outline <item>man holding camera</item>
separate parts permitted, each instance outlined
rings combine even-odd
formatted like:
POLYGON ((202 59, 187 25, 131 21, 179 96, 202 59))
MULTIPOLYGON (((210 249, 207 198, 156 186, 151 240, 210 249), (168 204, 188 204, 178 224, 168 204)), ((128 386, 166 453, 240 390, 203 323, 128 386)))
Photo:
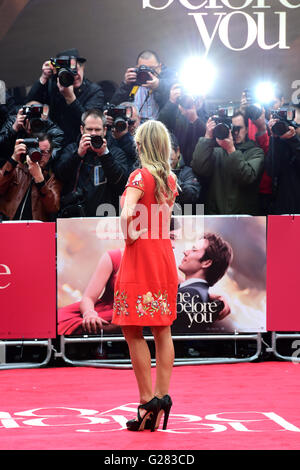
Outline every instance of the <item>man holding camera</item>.
POLYGON ((31 220, 50 221, 55 220, 55 216, 59 209, 61 185, 52 172, 52 162, 51 158, 52 148, 51 138, 45 135, 37 139, 17 139, 12 156, 9 158, 0 171, 0 218, 7 220, 31 220))
POLYGON ((83 114, 82 120, 80 140, 68 145, 63 151, 59 159, 55 160, 55 173, 64 185, 60 217, 76 217, 80 216, 93 217, 103 214, 96 211, 101 204, 112 205, 112 211, 118 212, 119 198, 123 191, 129 175, 129 171, 125 154, 121 149, 115 146, 108 147, 106 136, 106 127, 103 113, 96 109, 90 109, 83 114))
POLYGON ((50 118, 64 131, 65 137, 65 144, 73 142, 77 139, 80 130, 81 116, 85 110, 92 108, 103 109, 104 101, 104 97, 103 92, 100 86, 88 80, 84 77, 86 59, 80 56, 77 49, 70 49, 57 54, 56 58, 44 62, 40 79, 33 86, 28 95, 28 100, 36 100, 46 103, 50 106, 50 118))
MULTIPOLYGON (((298 124, 300 128, 300 118, 298 123, 294 121, 294 126, 276 119, 272 117, 268 124, 271 134, 269 152, 266 159, 266 169, 272 180, 273 194, 272 208, 271 213, 279 215, 284 214, 300 214, 300 136, 297 134, 298 124)), ((297 110, 300 105, 295 105, 297 110)))
POLYGON ((138 109, 142 122, 151 119, 157 119, 160 110, 168 100, 170 88, 174 79, 174 74, 163 65, 155 52, 149 50, 145 50, 139 54, 136 63, 136 67, 131 67, 126 70, 124 79, 120 86, 116 91, 111 99, 111 103, 116 105, 126 101, 133 101, 138 109))
POLYGON ((161 121, 165 124, 169 131, 175 135, 178 141, 184 161, 185 165, 190 166, 194 150, 199 138, 204 136, 206 131, 205 123, 199 116, 204 101, 199 98, 195 100, 192 96, 184 95, 183 91, 180 84, 174 84, 170 91, 169 100, 160 112, 158 118, 161 121))
POLYGON ((247 124, 243 114, 239 112, 232 117, 232 130, 228 130, 228 138, 220 139, 215 137, 216 123, 212 117, 207 121, 205 137, 200 138, 193 155, 192 168, 197 175, 206 179, 208 184, 208 188, 205 209, 205 213, 212 215, 238 214, 259 215, 259 186, 264 166, 264 151, 257 146, 255 142, 248 139, 247 130, 247 124))
POLYGON ((64 137, 64 132, 48 118, 48 106, 35 101, 31 101, 19 109, 17 115, 10 115, 0 131, 0 150, 2 166, 8 158, 12 155, 17 138, 18 139, 37 137, 41 134, 47 134, 51 138, 52 146, 52 157, 54 158, 59 155, 63 145, 64 137))

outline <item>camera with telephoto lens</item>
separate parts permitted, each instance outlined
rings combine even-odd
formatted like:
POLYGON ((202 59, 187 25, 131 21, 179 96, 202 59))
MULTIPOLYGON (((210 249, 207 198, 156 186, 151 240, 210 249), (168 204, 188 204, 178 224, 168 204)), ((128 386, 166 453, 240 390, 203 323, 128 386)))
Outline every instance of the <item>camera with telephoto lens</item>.
POLYGON ((293 109, 285 108, 281 108, 276 110, 271 111, 271 115, 272 119, 277 119, 278 121, 273 125, 272 130, 273 133, 278 136, 282 136, 283 135, 289 131, 289 126, 298 127, 298 125, 294 122, 295 116, 295 110, 293 109))
MULTIPOLYGON (((32 162, 40 162, 42 155, 41 151, 39 147, 39 139, 37 138, 24 138, 22 144, 26 145, 27 153, 32 162)), ((22 154, 22 161, 23 163, 26 159, 26 154, 22 154)))
POLYGON ((180 89, 182 90, 182 93, 180 97, 178 98, 177 103, 177 104, 181 106, 185 109, 192 109, 195 103, 195 100, 193 96, 184 91, 184 89, 180 89))
POLYGON ((45 122, 41 117, 43 113, 43 105, 35 104, 31 104, 33 105, 27 106, 26 105, 22 107, 23 115, 25 115, 25 121, 28 120, 30 124, 31 131, 34 133, 40 133, 44 131, 45 127, 45 122))
POLYGON ((75 57, 64 56, 57 58, 51 58, 50 60, 51 64, 55 67, 59 81, 60 85, 64 87, 68 87, 73 85, 75 77, 77 74, 77 61, 75 57))
POLYGON ((132 121, 128 115, 129 113, 129 109, 130 109, 130 113, 132 113, 132 109, 131 108, 124 106, 116 106, 111 104, 106 107, 107 113, 107 115, 113 118, 113 126, 117 131, 122 132, 127 129, 127 122, 129 126, 132 122, 132 121))
POLYGON ((147 81, 151 81, 153 79, 152 78, 150 74, 156 74, 154 70, 148 66, 142 65, 140 66, 134 70, 136 74, 136 79, 135 84, 136 86, 140 86, 144 84, 146 84, 147 81))
POLYGON ((234 114, 234 110, 231 106, 226 108, 219 108, 216 114, 213 115, 212 118, 215 122, 216 126, 213 131, 213 137, 222 140, 228 138, 232 129, 232 122, 231 118, 234 114))

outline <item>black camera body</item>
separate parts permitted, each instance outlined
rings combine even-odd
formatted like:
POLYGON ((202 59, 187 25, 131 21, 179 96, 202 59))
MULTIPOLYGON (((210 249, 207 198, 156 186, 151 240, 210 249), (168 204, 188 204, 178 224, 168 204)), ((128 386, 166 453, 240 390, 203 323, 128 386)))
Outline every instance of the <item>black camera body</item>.
POLYGON ((83 189, 79 187, 71 192, 61 197, 61 208, 58 216, 62 218, 77 217, 86 217, 84 206, 85 200, 85 195, 83 189))
POLYGON ((122 106, 116 106, 111 104, 107 106, 107 115, 113 118, 114 122, 113 121, 113 126, 117 131, 122 132, 126 129, 127 125, 127 123, 130 124, 130 119, 128 116, 128 107, 122 106))
POLYGON ((229 107, 225 108, 219 108, 219 109, 216 114, 213 115, 212 118, 215 121, 216 125, 213 132, 213 137, 218 139, 223 140, 229 137, 230 132, 232 129, 232 122, 231 118, 234 113, 234 109, 232 107, 229 107))
POLYGON ((25 115, 25 121, 28 120, 30 124, 31 131, 34 133, 39 133, 44 132, 45 128, 45 121, 41 119, 41 117, 43 113, 43 105, 35 104, 28 106, 25 105, 22 107, 23 115, 25 115))
POLYGON ((102 146, 104 142, 102 136, 98 135, 92 135, 91 138, 91 143, 92 147, 96 149, 100 149, 102 146))
POLYGON ((247 105, 245 109, 245 111, 246 119, 250 119, 251 121, 255 121, 260 118, 263 112, 263 110, 262 106, 258 103, 254 103, 254 101, 251 93, 248 89, 244 89, 243 93, 247 101, 247 105))
POLYGON ((135 84, 136 86, 140 86, 144 84, 148 81, 152 80, 152 78, 150 74, 155 74, 154 70, 147 66, 143 65, 142 65, 135 69, 136 76, 137 75, 135 84))
POLYGON ((55 67, 59 81, 60 85, 64 87, 68 87, 73 85, 75 77, 77 74, 77 61, 75 57, 64 56, 57 58, 51 58, 50 60, 51 64, 55 67))
POLYGON ((287 108, 282 108, 275 110, 271 111, 271 117, 274 119, 278 119, 278 120, 274 125, 272 128, 272 132, 277 135, 280 136, 284 135, 285 133, 289 131, 289 126, 298 127, 296 123, 294 123, 295 115, 295 110, 287 108))
MULTIPOLYGON (((39 147, 39 142, 38 138, 26 138, 24 139, 23 140, 23 144, 26 145, 27 151, 27 153, 32 161, 35 162, 40 162, 40 161, 42 157, 41 151, 39 147)), ((24 162, 26 158, 26 154, 23 154, 22 159, 23 163, 24 162)))

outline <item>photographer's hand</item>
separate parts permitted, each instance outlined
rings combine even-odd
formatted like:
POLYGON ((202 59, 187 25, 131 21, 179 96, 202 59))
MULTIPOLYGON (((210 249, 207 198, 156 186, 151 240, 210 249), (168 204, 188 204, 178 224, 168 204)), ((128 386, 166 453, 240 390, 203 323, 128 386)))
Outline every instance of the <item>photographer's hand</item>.
POLYGON ((126 72, 125 71, 124 81, 127 85, 134 84, 136 80, 137 74, 136 76, 135 68, 128 68, 126 72))
POLYGON ((74 94, 74 89, 73 85, 72 85, 68 87, 63 87, 60 83, 58 78, 57 81, 57 86, 59 90, 59 91, 64 98, 66 102, 67 105, 69 105, 73 103, 76 99, 75 92, 74 94))
POLYGON ((90 134, 83 134, 80 141, 78 149, 78 155, 83 158, 86 154, 87 150, 91 147, 91 138, 90 134))
POLYGON ((23 110, 21 107, 18 112, 16 118, 16 119, 12 127, 15 132, 17 132, 20 130, 25 128, 24 125, 25 117, 27 117, 23 114, 23 110))
POLYGON ((151 80, 149 80, 144 84, 141 86, 148 88, 152 90, 156 90, 159 86, 159 78, 154 75, 150 72, 148 72, 151 78, 151 80))
POLYGON ((28 165, 28 167, 29 171, 33 178, 36 184, 37 183, 41 183, 44 181, 44 177, 40 166, 38 162, 33 162, 27 154, 26 160, 28 165))
POLYGON ((53 67, 50 62, 51 61, 47 61, 43 63, 42 70, 42 74, 39 80, 42 85, 44 85, 48 82, 49 78, 53 75, 53 67))
POLYGON ((289 131, 282 135, 281 138, 282 139, 287 140, 292 138, 296 135, 296 131, 294 127, 290 126, 289 127, 289 131))
POLYGON ((267 127, 265 117, 265 111, 263 108, 263 111, 261 115, 257 120, 253 121, 257 129, 257 133, 263 134, 264 133, 267 131, 267 127))
POLYGON ((231 131, 230 132, 229 137, 225 139, 221 140, 220 139, 216 139, 217 143, 229 154, 233 153, 236 149, 235 148, 233 139, 231 131))
POLYGON ((16 161, 21 163, 21 159, 22 155, 26 154, 27 150, 26 146, 23 142, 23 139, 17 139, 15 144, 14 151, 14 152, 11 158, 16 161))
POLYGON ((171 87, 169 99, 173 104, 178 104, 178 99, 180 98, 181 94, 181 88, 179 84, 175 84, 171 87))
POLYGON ((215 121, 211 118, 209 118, 206 125, 206 131, 205 138, 209 139, 213 139, 213 132, 216 126, 216 125, 215 121))

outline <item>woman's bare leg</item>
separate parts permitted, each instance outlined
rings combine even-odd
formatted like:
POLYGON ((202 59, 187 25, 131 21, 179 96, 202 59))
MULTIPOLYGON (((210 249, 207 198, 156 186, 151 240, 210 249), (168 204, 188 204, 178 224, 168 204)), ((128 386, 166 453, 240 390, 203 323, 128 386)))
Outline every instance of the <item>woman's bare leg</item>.
POLYGON ((173 340, 171 334, 171 330, 170 326, 156 326, 151 328, 155 340, 156 356, 156 373, 155 396, 160 398, 165 395, 168 394, 171 376, 173 368, 175 354, 173 340))
POLYGON ((122 329, 123 333, 129 348, 130 356, 137 382, 140 396, 140 403, 143 404, 149 402, 153 397, 151 371, 151 356, 148 345, 143 336, 143 328, 138 326, 123 326, 122 329))

